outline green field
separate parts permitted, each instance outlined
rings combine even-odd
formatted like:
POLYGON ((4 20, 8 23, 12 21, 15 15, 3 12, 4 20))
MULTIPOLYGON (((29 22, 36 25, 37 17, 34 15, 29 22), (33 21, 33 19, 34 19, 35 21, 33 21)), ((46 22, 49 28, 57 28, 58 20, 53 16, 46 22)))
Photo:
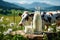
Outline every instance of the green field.
POLYGON ((14 26, 15 27, 17 28, 19 21, 20 23, 21 17, 19 16, 12 16, 0 15, 0 20, 2 16, 3 18, 3 22, 0 22, 0 26, 2 24, 7 25, 11 23, 15 23, 14 26))
POLYGON ((27 39, 20 35, 14 35, 14 36, 9 33, 9 28, 10 30, 10 32, 12 28, 12 31, 21 30, 24 28, 19 26, 18 25, 19 21, 20 23, 21 17, 19 16, 10 16, 4 15, 0 15, 0 36, 0 40, 18 40, 16 39, 21 40, 27 40, 27 39), (1 20, 2 17, 4 19, 1 20))
MULTIPOLYGON (((21 18, 20 16, 16 16, 12 15, 8 16, 9 15, 4 15, 0 14, 0 40, 28 40, 28 39, 21 35, 15 34, 17 35, 11 35, 9 31, 13 30, 11 31, 23 30, 24 28, 25 27, 18 26, 19 22, 20 22, 21 18), (2 19, 2 20, 1 21, 1 19, 2 19)), ((57 37, 54 36, 54 33, 51 38, 53 40, 57 40, 55 39, 60 40, 60 31, 58 34, 57 32, 57 37)), ((44 35, 44 40, 48 40, 46 34, 42 34, 44 35)), ((55 28, 55 26, 50 26, 53 27, 55 28)), ((55 30, 54 29, 54 31, 55 31, 55 30)))

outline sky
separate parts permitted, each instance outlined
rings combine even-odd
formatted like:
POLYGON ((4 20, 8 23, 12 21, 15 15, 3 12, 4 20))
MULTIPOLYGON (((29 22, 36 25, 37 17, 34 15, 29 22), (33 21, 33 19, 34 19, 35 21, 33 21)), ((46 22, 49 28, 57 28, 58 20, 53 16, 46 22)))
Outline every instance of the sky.
POLYGON ((53 5, 60 6, 60 0, 2 0, 5 1, 12 3, 16 3, 25 4, 25 3, 30 4, 34 2, 38 2, 45 3, 53 5))

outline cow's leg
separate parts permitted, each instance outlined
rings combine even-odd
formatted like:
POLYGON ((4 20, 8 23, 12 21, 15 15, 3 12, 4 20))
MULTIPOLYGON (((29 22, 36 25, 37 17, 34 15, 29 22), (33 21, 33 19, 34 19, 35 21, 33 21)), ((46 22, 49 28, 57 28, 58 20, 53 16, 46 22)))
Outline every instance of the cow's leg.
POLYGON ((24 32, 27 33, 27 28, 26 26, 24 32))
POLYGON ((45 30, 48 31, 48 26, 50 25, 46 24, 45 25, 45 30))

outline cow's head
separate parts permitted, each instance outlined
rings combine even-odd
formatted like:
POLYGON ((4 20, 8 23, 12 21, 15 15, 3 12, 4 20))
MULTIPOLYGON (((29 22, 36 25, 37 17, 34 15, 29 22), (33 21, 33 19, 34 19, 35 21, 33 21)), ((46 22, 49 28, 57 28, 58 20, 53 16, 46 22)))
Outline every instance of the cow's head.
POLYGON ((29 12, 28 11, 24 11, 24 12, 21 16, 22 18, 19 24, 20 26, 24 25, 22 26, 27 25, 31 24, 29 23, 32 22, 33 16, 35 14, 29 14, 29 12))

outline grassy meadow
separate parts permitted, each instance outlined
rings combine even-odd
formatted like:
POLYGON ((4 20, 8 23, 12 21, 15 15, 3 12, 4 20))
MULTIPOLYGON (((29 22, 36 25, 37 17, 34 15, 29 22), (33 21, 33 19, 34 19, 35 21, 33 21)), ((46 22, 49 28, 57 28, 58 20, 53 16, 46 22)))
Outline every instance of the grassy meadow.
MULTIPOLYGON (((30 40, 21 35, 18 35, 19 34, 11 35, 10 33, 13 31, 22 30, 25 28, 17 25, 18 25, 21 19, 21 17, 18 15, 19 13, 23 13, 23 11, 19 11, 19 10, 17 11, 17 10, 13 10, 11 11, 11 10, 9 10, 10 12, 6 14, 2 14, 2 13, 0 13, 0 40, 30 40), (9 13, 11 13, 9 14, 9 13)), ((50 38, 51 40, 56 40, 57 39, 57 40, 60 40, 60 32, 57 33, 57 36, 55 37, 55 35, 54 34, 51 36, 51 38, 50 38)), ((44 40, 48 40, 48 38, 46 34, 43 34, 44 35, 44 38, 43 38, 44 40)), ((56 25, 54 25, 49 27, 53 27, 55 29, 54 32, 56 32, 56 29, 55 29, 56 25)), ((3 12, 3 13, 5 13, 3 12)), ((2 10, 3 11, 3 10, 2 10)))
POLYGON ((14 31, 24 29, 22 27, 18 26, 19 21, 20 23, 21 17, 19 16, 13 16, 1 15, 0 13, 0 40, 18 40, 16 39, 21 40, 27 40, 27 39, 20 35, 14 35, 14 36, 9 33, 12 31, 14 31))

